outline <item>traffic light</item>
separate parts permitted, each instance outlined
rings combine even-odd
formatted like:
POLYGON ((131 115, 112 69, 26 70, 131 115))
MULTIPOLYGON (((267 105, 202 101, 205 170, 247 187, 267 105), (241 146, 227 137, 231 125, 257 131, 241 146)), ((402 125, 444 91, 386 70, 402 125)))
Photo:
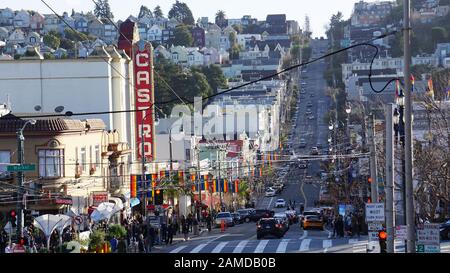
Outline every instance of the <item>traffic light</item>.
POLYGON ((387 253, 387 249, 386 251, 387 246, 386 244, 387 234, 385 230, 381 230, 378 232, 378 236, 380 247, 380 253, 387 253))
POLYGON ((17 225, 17 215, 15 210, 11 210, 9 216, 10 214, 10 219, 12 227, 16 227, 17 225))
POLYGON ((163 203, 163 190, 161 189, 157 189, 155 192, 155 197, 154 195, 155 201, 155 205, 162 205, 163 203))
POLYGON ((23 211, 24 217, 24 225, 25 227, 30 226, 33 224, 33 219, 34 221, 32 214, 31 215, 31 210, 25 210, 23 211))

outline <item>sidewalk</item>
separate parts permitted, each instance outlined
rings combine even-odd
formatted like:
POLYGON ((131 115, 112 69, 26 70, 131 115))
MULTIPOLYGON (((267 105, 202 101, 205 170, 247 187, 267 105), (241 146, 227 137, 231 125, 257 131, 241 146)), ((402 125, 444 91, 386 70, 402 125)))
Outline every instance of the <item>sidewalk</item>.
MULTIPOLYGON (((180 243, 185 242, 184 238, 184 234, 177 232, 177 233, 174 237, 173 235, 173 240, 172 244, 167 244, 166 246, 165 242, 160 242, 162 243, 158 245, 154 245, 153 248, 156 250, 160 250, 164 248, 176 245, 180 243)), ((199 235, 194 235, 193 232, 190 232, 188 236, 188 241, 191 239, 199 237, 201 237, 203 234, 208 233, 208 229, 207 228, 203 228, 199 231, 199 235)))

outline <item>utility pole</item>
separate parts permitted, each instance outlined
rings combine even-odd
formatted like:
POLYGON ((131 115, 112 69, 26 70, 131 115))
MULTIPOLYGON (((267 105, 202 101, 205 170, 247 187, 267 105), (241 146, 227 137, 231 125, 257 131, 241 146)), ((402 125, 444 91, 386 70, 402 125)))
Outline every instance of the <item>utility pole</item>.
POLYGON ((404 34, 404 71, 405 93, 405 162, 406 194, 407 242, 407 249, 408 253, 415 253, 415 216, 414 207, 413 184, 413 174, 412 176, 413 169, 412 154, 413 150, 412 143, 412 102, 411 93, 412 91, 410 78, 411 52, 411 42, 410 35, 411 31, 410 16, 410 0, 404 0, 404 26, 403 30, 404 34))
POLYGON ((202 219, 202 214, 201 216, 202 210, 202 198, 201 183, 200 174, 201 176, 200 167, 200 158, 199 160, 200 154, 200 150, 197 144, 196 148, 197 154, 197 171, 198 187, 199 195, 200 209, 199 219, 202 219))
POLYGON ((387 240, 387 253, 394 253, 394 202, 393 198, 394 194, 394 186, 393 188, 394 180, 394 138, 393 125, 394 105, 391 103, 386 106, 386 202, 385 206, 386 214, 387 240))
POLYGON ((376 149, 375 140, 374 115, 372 112, 369 116, 369 126, 368 131, 369 139, 370 145, 369 143, 370 157, 370 163, 371 185, 371 199, 373 203, 377 203, 378 201, 378 187, 377 170, 376 149))

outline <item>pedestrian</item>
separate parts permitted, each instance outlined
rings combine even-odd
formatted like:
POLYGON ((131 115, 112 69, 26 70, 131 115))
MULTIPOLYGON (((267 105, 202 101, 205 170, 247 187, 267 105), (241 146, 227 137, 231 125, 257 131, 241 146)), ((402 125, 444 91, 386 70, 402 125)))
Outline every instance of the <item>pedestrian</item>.
POLYGON ((175 225, 174 223, 170 223, 167 228, 167 236, 165 241, 167 246, 167 244, 172 244, 173 240, 173 236, 175 231, 175 225))
POLYGON ((113 236, 110 241, 111 248, 111 252, 114 253, 116 252, 118 243, 118 240, 113 236))
POLYGON ((124 237, 121 237, 117 244, 117 252, 120 253, 127 253, 127 246, 126 241, 124 237))
POLYGON ((337 225, 337 229, 339 237, 344 237, 344 221, 342 215, 339 215, 338 218, 337 225))
POLYGON ((164 221, 161 225, 161 241, 165 242, 166 241, 167 231, 168 227, 167 229, 167 225, 164 221))
POLYGON ((199 235, 199 225, 198 220, 194 217, 193 216, 192 222, 194 235, 199 235))
POLYGON ((187 219, 186 219, 188 227, 189 232, 192 232, 192 221, 193 223, 192 218, 193 218, 192 214, 189 214, 187 219))
POLYGON ((186 241, 188 240, 188 236, 189 228, 187 221, 184 215, 182 215, 181 222, 181 226, 182 232, 184 236, 184 240, 186 241))
POLYGON ((138 235, 138 249, 139 253, 144 253, 146 252, 145 245, 144 237, 142 233, 138 235))
POLYGON ((208 213, 206 217, 207 228, 210 233, 211 231, 212 225, 212 221, 211 214, 208 213))
POLYGON ((338 227, 338 216, 334 216, 334 219, 332 221, 333 233, 332 237, 335 238, 337 236, 339 236, 338 227))

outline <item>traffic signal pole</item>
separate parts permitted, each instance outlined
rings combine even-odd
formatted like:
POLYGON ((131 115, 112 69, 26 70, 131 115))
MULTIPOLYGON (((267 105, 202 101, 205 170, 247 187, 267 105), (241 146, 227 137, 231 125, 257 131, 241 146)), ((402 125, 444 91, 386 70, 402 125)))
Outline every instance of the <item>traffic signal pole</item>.
MULTIPOLYGON (((17 228, 16 232, 18 240, 23 237, 23 204, 22 195, 23 197, 22 191, 23 185, 24 175, 23 171, 19 171, 18 174, 18 178, 17 211, 17 216, 16 214, 17 220, 17 228)), ((18 163, 21 167, 22 166, 24 162, 24 139, 23 132, 23 128, 17 131, 18 151, 18 163)))
POLYGON ((369 139, 370 161, 370 165, 371 187, 371 201, 375 203, 379 202, 378 201, 378 188, 377 167, 376 153, 375 134, 375 128, 374 115, 372 112, 369 116, 369 124, 368 133, 369 139))

